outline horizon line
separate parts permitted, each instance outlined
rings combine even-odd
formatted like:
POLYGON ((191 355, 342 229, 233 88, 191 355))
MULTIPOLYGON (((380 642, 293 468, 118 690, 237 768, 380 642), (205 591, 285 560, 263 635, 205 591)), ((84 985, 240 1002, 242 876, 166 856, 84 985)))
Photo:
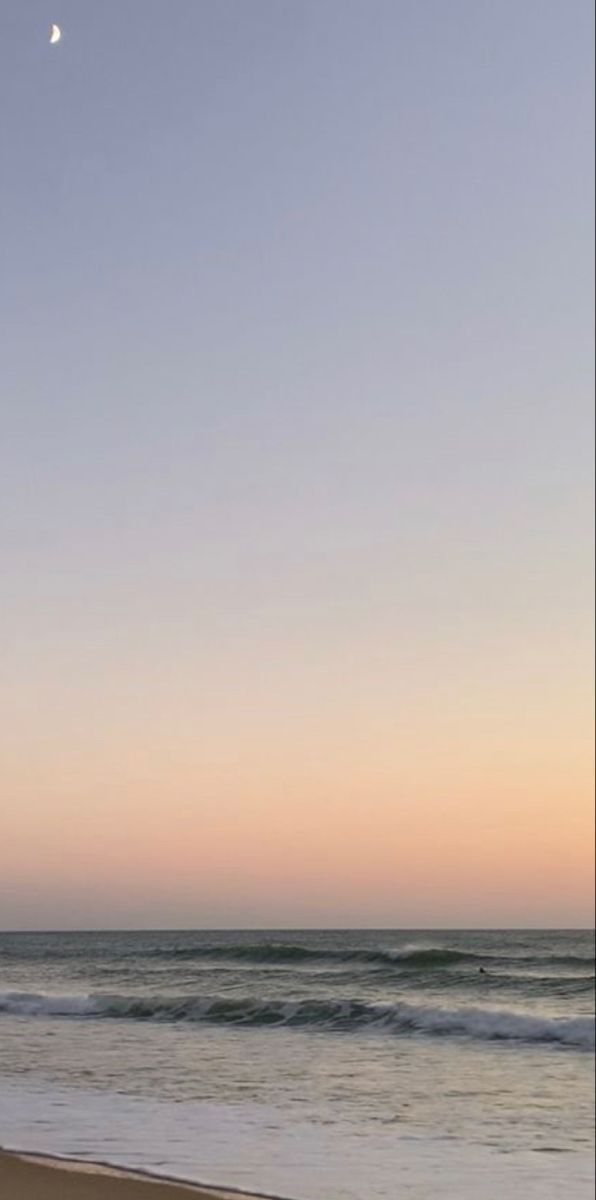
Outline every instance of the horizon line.
POLYGON ((517 925, 439 926, 431 925, 409 926, 347 926, 178 926, 116 927, 54 928, 0 928, 0 936, 7 934, 97 934, 120 933, 132 934, 155 933, 307 933, 389 932, 398 933, 429 932, 443 933, 502 932, 549 932, 554 933, 577 932, 596 933, 595 925, 554 926, 550 925, 517 925))

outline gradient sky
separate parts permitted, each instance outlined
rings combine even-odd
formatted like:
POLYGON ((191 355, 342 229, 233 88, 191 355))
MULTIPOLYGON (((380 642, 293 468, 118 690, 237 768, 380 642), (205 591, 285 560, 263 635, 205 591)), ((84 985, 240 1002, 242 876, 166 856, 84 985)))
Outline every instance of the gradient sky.
POLYGON ((2 705, 0 725, 0 927, 577 925, 592 922, 591 710, 592 0, 112 0, 6 0, 0 49, 2 705), (49 21, 62 24, 63 42, 48 48, 49 21))

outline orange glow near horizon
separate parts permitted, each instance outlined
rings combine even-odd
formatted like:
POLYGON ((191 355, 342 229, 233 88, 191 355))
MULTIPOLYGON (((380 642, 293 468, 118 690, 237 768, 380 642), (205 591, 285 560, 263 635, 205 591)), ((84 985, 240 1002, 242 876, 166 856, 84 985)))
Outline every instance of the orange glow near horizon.
MULTIPOLYGON (((242 692, 229 691, 227 707, 201 706, 192 662, 181 668, 180 691, 137 686, 137 704, 129 710, 116 701, 110 712, 101 688, 94 691, 88 710, 47 710, 45 740, 25 759, 25 720, 7 773, 13 802, 1 815, 0 863, 5 903, 14 899, 54 912, 53 924, 219 926, 363 925, 390 926, 590 924, 592 888, 592 786, 587 696, 563 707, 559 690, 530 682, 524 690, 510 690, 511 661, 494 670, 489 689, 468 667, 466 696, 456 675, 433 695, 419 687, 391 700, 361 674, 360 689, 341 689, 341 679, 329 677, 306 702, 305 691, 256 693, 253 708, 244 710, 242 692), (70 743, 58 737, 68 727, 70 743)), ((304 662, 292 665, 304 682, 304 662)), ((522 676, 529 665, 517 662, 515 669, 522 676)))

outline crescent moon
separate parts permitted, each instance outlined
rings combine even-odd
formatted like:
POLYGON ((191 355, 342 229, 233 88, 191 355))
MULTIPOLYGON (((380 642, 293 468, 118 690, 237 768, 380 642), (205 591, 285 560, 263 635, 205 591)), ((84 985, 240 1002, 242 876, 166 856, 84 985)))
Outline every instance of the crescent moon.
POLYGON ((57 44, 61 39, 62 34, 60 28, 56 24, 52 24, 50 31, 49 40, 50 44, 57 44))

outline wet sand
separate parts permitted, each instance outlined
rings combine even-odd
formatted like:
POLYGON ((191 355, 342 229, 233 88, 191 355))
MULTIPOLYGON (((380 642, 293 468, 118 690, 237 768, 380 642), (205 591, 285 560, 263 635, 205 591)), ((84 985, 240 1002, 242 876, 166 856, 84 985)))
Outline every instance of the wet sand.
POLYGON ((0 1152, 0 1197, 4 1200, 264 1200, 264 1198, 244 1193, 179 1183, 98 1165, 4 1152, 0 1152))

